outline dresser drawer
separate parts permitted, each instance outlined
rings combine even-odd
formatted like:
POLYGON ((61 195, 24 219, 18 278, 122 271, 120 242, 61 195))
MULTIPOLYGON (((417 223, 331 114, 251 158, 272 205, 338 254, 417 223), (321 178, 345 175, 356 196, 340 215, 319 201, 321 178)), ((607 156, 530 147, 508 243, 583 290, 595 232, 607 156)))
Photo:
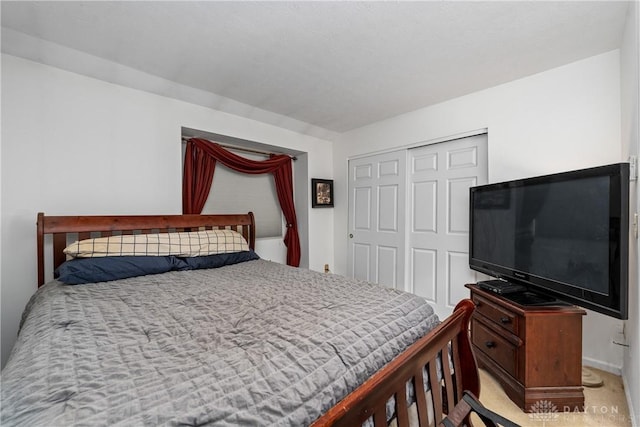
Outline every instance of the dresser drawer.
POLYGON ((503 328, 512 333, 516 334, 518 333, 517 316, 504 308, 478 295, 473 295, 473 301, 476 305, 476 312, 499 325, 503 328))
POLYGON ((516 346, 500 336, 495 332, 485 326, 479 320, 472 319, 471 327, 473 345, 492 359, 507 372, 513 377, 517 377, 516 373, 517 347, 516 346))

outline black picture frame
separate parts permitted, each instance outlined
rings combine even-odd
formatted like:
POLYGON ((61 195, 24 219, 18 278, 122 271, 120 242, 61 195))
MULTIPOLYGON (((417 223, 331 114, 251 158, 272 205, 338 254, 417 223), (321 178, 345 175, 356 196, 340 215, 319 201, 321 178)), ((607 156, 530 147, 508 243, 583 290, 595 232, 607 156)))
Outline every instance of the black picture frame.
POLYGON ((311 180, 312 198, 312 208, 334 207, 334 199, 333 180, 325 179, 318 179, 314 178, 311 180))

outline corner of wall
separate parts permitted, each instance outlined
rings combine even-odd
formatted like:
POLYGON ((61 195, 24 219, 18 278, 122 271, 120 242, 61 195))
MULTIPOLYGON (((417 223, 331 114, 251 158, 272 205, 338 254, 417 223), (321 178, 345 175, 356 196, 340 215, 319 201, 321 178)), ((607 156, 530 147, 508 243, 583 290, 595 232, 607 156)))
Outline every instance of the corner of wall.
MULTIPOLYGON (((635 1, 630 3, 625 26, 621 51, 621 103, 622 119, 623 157, 636 156, 640 155, 640 4, 635 1)), ((624 348, 622 374, 632 425, 638 426, 640 421, 640 366, 640 245, 637 238, 631 231, 629 251, 630 260, 629 277, 629 317, 625 325, 625 338, 629 346, 624 348)), ((640 186, 637 180, 630 185, 630 199, 631 219, 634 212, 640 212, 640 186)))

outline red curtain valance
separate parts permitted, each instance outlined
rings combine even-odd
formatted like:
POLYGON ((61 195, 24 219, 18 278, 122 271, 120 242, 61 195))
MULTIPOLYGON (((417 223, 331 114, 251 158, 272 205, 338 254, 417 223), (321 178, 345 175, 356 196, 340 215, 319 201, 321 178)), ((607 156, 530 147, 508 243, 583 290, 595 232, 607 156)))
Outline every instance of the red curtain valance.
POLYGON ((287 230, 284 238, 284 242, 287 248, 287 264, 293 266, 299 266, 301 253, 293 195, 292 164, 291 158, 286 155, 272 155, 269 159, 262 161, 257 161, 244 158, 233 153, 213 142, 197 138, 190 138, 186 144, 183 183, 183 214, 197 214, 201 213, 209 194, 213 179, 216 161, 220 161, 224 165, 238 172, 252 174, 272 173, 274 177, 277 195, 287 224, 287 230))

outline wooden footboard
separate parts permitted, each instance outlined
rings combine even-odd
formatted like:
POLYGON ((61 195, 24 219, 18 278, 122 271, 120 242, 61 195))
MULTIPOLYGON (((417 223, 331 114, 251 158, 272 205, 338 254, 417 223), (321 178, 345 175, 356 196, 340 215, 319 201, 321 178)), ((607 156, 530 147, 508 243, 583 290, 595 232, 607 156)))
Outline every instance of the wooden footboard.
POLYGON ((467 390, 479 396, 480 386, 475 356, 472 352, 468 331, 468 326, 475 304, 470 300, 462 300, 456 307, 452 315, 447 318, 436 328, 415 343, 317 420, 311 427, 330 426, 360 426, 368 418, 373 417, 375 427, 387 426, 386 403, 391 397, 395 397, 395 416, 398 427, 409 427, 409 406, 406 395, 406 383, 411 381, 415 390, 423 390, 423 367, 428 371, 430 393, 416 393, 417 415, 419 426, 435 426, 455 405, 462 397, 463 390, 467 390), (442 361, 442 373, 438 375, 439 361, 442 361), (448 354, 451 349, 451 366, 448 354))

